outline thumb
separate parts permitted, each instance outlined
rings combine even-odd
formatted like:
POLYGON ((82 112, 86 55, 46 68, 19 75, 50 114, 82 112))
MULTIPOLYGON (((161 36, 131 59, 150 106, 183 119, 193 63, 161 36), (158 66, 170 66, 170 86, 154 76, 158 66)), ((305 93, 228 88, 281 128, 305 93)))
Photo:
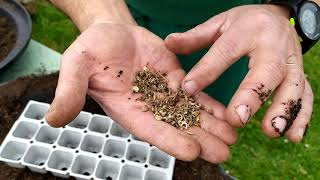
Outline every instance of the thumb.
POLYGON ((53 127, 61 127, 69 123, 76 118, 82 109, 85 103, 86 93, 88 88, 89 72, 87 67, 88 65, 87 60, 89 57, 86 51, 85 47, 76 41, 68 48, 62 57, 59 77, 58 84, 56 91, 55 97, 46 115, 46 119, 47 123, 53 127))
POLYGON ((198 50, 211 46, 219 37, 224 29, 223 26, 225 23, 226 19, 226 15, 227 14, 223 13, 213 17, 204 23, 197 26, 192 29, 187 31, 183 33, 173 33, 167 36, 165 40, 165 44, 168 49, 173 52, 177 54, 190 54, 198 50))

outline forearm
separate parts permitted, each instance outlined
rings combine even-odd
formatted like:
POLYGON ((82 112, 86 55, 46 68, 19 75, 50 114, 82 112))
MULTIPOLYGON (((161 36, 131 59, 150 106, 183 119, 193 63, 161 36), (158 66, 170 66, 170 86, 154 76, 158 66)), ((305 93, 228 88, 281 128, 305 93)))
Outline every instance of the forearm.
POLYGON ((131 15, 129 10, 124 0, 89 0, 91 1, 85 0, 50 0, 52 3, 66 13, 73 21, 82 32, 90 25, 96 23, 102 22, 119 23, 132 24, 136 24, 136 23, 131 15))

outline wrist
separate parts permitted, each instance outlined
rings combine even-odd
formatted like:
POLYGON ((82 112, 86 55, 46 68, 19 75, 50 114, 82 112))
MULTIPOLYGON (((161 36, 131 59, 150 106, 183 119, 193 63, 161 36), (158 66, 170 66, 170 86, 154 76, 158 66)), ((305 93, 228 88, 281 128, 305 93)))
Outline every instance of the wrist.
POLYGON ((302 53, 306 53, 318 40, 319 42, 320 34, 320 28, 319 23, 320 13, 319 0, 292 1, 278 0, 274 0, 269 3, 274 4, 274 7, 278 5, 284 7, 288 7, 290 14, 290 22, 294 27, 299 37, 299 39, 302 49, 302 53))
POLYGON ((101 0, 104 1, 99 0, 95 0, 98 1, 102 3, 96 4, 95 8, 96 7, 100 7, 99 9, 93 12, 91 10, 89 6, 89 13, 87 22, 90 22, 85 26, 89 27, 90 25, 102 23, 124 24, 133 25, 137 25, 137 24, 131 14, 124 0, 101 0))
MULTIPOLYGON (((265 4, 264 6, 274 14, 275 14, 279 15, 288 19, 289 17, 290 19, 290 8, 286 6, 282 5, 278 4, 280 5, 274 4, 265 4)), ((320 7, 320 0, 310 0, 312 1, 319 5, 320 7)))
POLYGON ((124 0, 90 0, 90 2, 86 0, 67 0, 69 1, 61 0, 51 0, 52 3, 58 7, 68 15, 73 21, 80 30, 81 31, 85 30, 90 26, 94 24, 103 23, 126 24, 136 25, 135 21, 131 15, 127 6, 124 0))
MULTIPOLYGON (((106 14, 95 14, 92 16, 87 16, 88 20, 82 21, 84 22, 78 25, 80 26, 78 26, 81 31, 83 31, 89 27, 96 24, 108 23, 109 24, 118 24, 133 25, 137 25, 137 24, 133 18, 124 17, 113 15, 109 13, 104 13, 106 14)), ((77 20, 80 22, 83 20, 81 19, 82 20, 77 20)))
POLYGON ((272 14, 274 14, 285 18, 288 19, 290 18, 290 8, 282 5, 268 4, 263 5, 265 8, 272 12, 272 14))

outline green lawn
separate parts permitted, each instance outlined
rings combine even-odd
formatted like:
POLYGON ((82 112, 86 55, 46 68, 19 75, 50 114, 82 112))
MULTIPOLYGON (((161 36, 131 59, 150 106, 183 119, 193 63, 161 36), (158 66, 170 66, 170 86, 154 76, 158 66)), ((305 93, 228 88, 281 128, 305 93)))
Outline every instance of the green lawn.
MULTIPOLYGON (((315 99, 314 112, 310 129, 308 134, 303 142, 299 144, 295 144, 288 142, 283 138, 275 140, 271 140, 264 135, 260 129, 260 120, 262 119, 265 109, 260 111, 253 119, 251 124, 239 131, 239 139, 237 144, 232 147, 232 156, 230 160, 224 164, 226 170, 239 179, 291 179, 320 179, 320 133, 316 130, 320 128, 320 124, 316 122, 320 115, 319 106, 320 108, 320 101, 319 97, 320 93, 320 42, 316 47, 306 55, 304 59, 305 63, 305 71, 314 91, 315 99)), ((70 20, 65 16, 54 8, 48 3, 42 0, 36 0, 37 10, 33 17, 33 38, 38 41, 62 53, 75 38, 79 33, 70 20)))

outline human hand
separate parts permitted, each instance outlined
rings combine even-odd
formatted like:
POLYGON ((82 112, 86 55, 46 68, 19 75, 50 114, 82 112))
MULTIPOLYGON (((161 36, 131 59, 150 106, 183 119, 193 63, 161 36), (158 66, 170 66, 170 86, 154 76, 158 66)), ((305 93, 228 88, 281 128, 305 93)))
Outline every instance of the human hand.
POLYGON ((199 93, 196 97, 199 103, 203 104, 205 110, 213 112, 214 116, 205 111, 200 112, 201 128, 196 127, 188 129, 188 133, 178 130, 167 123, 155 120, 152 112, 143 112, 145 103, 135 100, 140 96, 132 93, 132 82, 136 72, 140 70, 145 66, 167 74, 167 78, 171 87, 177 89, 185 75, 175 55, 165 48, 163 40, 141 27, 135 25, 102 23, 89 26, 80 36, 67 50, 62 57, 58 86, 56 92, 56 96, 46 116, 47 121, 51 126, 58 127, 64 126, 74 119, 82 109, 85 102, 86 92, 97 101, 108 115, 126 129, 140 138, 156 146, 166 152, 182 160, 190 161, 199 156, 211 162, 217 163, 227 160, 229 153, 229 149, 228 145, 234 143, 236 139, 236 132, 225 120, 225 107, 212 99, 204 93, 199 93))
POLYGON ((263 119, 262 128, 265 133, 271 137, 278 137, 285 134, 292 142, 301 142, 311 117, 313 102, 313 94, 311 88, 304 75, 301 49, 297 34, 294 28, 288 21, 288 12, 285 8, 273 5, 249 5, 237 7, 216 16, 204 23, 184 33, 175 33, 168 36, 165 41, 166 45, 172 52, 180 54, 188 54, 203 48, 211 46, 210 50, 186 76, 183 82, 183 88, 190 94, 194 94, 200 91, 213 82, 230 66, 243 56, 249 56, 249 71, 242 83, 233 97, 227 109, 227 119, 234 127, 241 127, 248 123, 252 115, 256 113, 273 91, 275 91, 272 103, 265 115, 263 119))

